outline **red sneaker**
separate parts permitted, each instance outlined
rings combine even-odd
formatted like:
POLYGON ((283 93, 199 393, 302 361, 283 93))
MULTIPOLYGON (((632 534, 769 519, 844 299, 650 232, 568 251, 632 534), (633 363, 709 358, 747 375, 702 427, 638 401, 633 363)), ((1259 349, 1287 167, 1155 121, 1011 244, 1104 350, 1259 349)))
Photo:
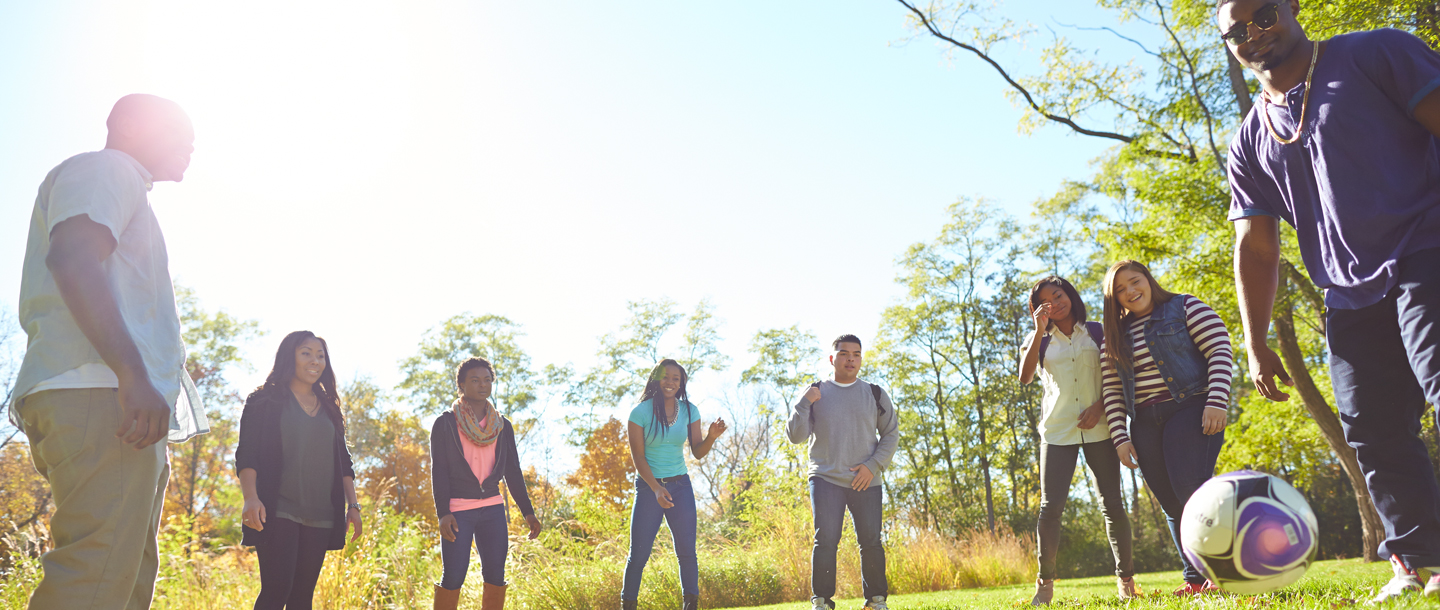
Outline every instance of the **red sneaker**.
POLYGON ((1203 583, 1191 583, 1187 582, 1181 587, 1172 592, 1178 596, 1190 596, 1202 594, 1218 592, 1223 591, 1208 579, 1203 583))

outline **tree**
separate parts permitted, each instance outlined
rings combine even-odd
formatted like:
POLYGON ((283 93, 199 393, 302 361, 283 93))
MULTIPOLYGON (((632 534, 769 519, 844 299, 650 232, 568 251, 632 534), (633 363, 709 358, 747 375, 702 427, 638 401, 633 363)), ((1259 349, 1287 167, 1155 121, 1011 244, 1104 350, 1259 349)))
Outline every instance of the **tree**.
POLYGON ((240 319, 222 310, 211 312, 203 309, 193 290, 183 286, 175 287, 186 354, 186 369, 198 391, 210 425, 210 431, 181 444, 170 445, 171 473, 165 499, 165 518, 180 517, 189 525, 193 540, 204 541, 216 538, 237 539, 240 531, 235 508, 241 504, 240 492, 232 470, 233 451, 238 441, 238 413, 242 403, 242 394, 229 383, 227 373, 251 369, 241 356, 241 346, 263 335, 256 321, 240 319))
MULTIPOLYGON (((1026 29, 993 14, 979 3, 963 1, 921 3, 899 0, 919 32, 940 42, 948 51, 972 54, 994 68, 1007 82, 1010 98, 1027 111, 1022 130, 1057 124, 1080 135, 1110 140, 1117 144, 1100 160, 1098 173, 1081 189, 1112 202, 1119 213, 1100 232, 1107 257, 1147 260, 1171 288, 1204 295, 1233 329, 1239 329, 1237 308, 1234 304, 1230 249, 1234 233, 1225 218, 1229 200, 1225 171, 1228 138, 1249 108, 1255 87, 1215 34, 1214 3, 1207 0, 1099 0, 1099 5, 1114 11, 1121 25, 1139 23, 1153 28, 1149 37, 1160 41, 1154 48, 1106 26, 1122 44, 1138 47, 1154 67, 1148 71, 1136 64, 1106 65, 1060 36, 1043 54, 1043 77, 1017 77, 1003 66, 995 53, 1003 43, 1023 39, 1026 29)), ((1351 448, 1345 443, 1334 411, 1315 386, 1309 368, 1324 362, 1319 344, 1305 336, 1323 325, 1317 289, 1302 272, 1291 239, 1283 267, 1290 284, 1277 301, 1272 336, 1296 382, 1300 401, 1314 420, 1350 483, 1365 530, 1364 553, 1373 560, 1383 532, 1351 448), (1292 291, 1312 306, 1296 310, 1292 291)), ((1313 37, 1322 38, 1341 29, 1386 26, 1409 28, 1436 45, 1436 4, 1430 1, 1339 0, 1309 7, 1300 17, 1313 37)))
POLYGON ((355 465, 357 491, 371 502, 390 507, 398 514, 420 516, 432 524, 436 523, 429 467, 429 436, 417 415, 405 413, 394 407, 387 393, 367 378, 353 379, 340 390, 352 460, 355 465))
POLYGON ((634 468, 623 423, 615 418, 611 418, 591 432, 585 442, 585 452, 581 455, 578 469, 566 479, 567 484, 586 490, 612 510, 617 512, 623 510, 633 488, 630 475, 634 468))
POLYGON ((538 396, 549 379, 549 370, 540 374, 531 369, 531 357, 518 343, 523 334, 520 325, 503 316, 493 315, 476 316, 466 313, 449 318, 427 332, 421 341, 417 354, 404 360, 400 368, 405 377, 398 387, 408 395, 418 415, 435 415, 448 409, 459 396, 454 373, 462 362, 471 357, 483 357, 495 368, 494 390, 491 398, 499 411, 512 421, 518 442, 523 442, 541 419, 533 410, 538 396))

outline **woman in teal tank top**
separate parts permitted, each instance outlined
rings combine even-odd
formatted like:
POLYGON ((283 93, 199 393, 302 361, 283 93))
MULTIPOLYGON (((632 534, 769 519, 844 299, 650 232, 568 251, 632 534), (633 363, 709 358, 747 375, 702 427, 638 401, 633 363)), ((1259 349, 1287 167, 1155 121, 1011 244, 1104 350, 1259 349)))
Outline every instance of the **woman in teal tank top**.
POLYGON ((712 422, 704 438, 698 409, 689 401, 686 391, 688 378, 684 369, 673 359, 664 359, 653 369, 642 395, 642 402, 631 411, 627 428, 632 457, 638 473, 631 520, 630 546, 621 593, 623 609, 633 610, 637 607, 641 576, 652 551, 662 521, 669 524, 677 556, 685 610, 698 610, 698 561, 696 553, 697 514, 694 493, 686 470, 683 448, 688 439, 695 459, 703 459, 727 427, 722 418, 712 422))

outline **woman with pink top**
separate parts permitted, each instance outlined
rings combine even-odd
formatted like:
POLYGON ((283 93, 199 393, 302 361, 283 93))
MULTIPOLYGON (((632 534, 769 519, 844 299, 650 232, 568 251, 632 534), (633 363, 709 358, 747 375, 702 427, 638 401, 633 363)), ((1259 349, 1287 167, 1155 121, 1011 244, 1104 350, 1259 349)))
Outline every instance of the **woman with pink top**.
POLYGON ((1129 468, 1140 467, 1147 485, 1164 511, 1183 566, 1184 583, 1174 594, 1184 596, 1216 589, 1185 554, 1180 542, 1179 523, 1185 504, 1197 488, 1212 476, 1224 439, 1234 362, 1230 338, 1222 319, 1206 304, 1194 296, 1164 291, 1143 264, 1126 259, 1110 267, 1104 282, 1104 337, 1102 369, 1102 392, 1111 438, 1120 461, 1129 468))
POLYGON ((443 566, 442 581, 435 586, 434 610, 456 610, 469 565, 472 540, 479 554, 484 584, 481 609, 500 610, 504 607, 506 584, 504 568, 509 544, 506 507, 498 485, 503 479, 530 529, 529 538, 534 539, 540 534, 541 526, 532 509, 520 465, 511 422, 499 414, 490 398, 495 375, 492 365, 483 358, 469 358, 457 368, 456 381, 461 397, 433 425, 431 439, 432 490, 439 520, 443 566))

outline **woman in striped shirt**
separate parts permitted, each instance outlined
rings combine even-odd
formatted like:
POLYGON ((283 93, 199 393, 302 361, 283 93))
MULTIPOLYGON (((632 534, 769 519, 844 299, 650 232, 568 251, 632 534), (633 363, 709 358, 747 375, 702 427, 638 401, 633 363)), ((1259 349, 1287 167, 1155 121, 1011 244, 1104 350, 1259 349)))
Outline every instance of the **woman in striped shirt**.
POLYGON ((1187 558, 1180 544, 1179 522, 1190 495, 1212 475, 1224 438, 1233 367, 1233 354, 1228 330, 1214 310, 1194 296, 1163 291, 1145 265, 1128 259, 1110 267, 1104 282, 1104 358, 1102 364, 1102 392, 1108 425, 1120 461, 1129 468, 1140 468, 1149 487, 1163 509, 1184 568, 1185 584, 1174 592, 1179 596, 1216 589, 1187 558), (1131 422, 1126 433, 1127 414, 1131 422))

